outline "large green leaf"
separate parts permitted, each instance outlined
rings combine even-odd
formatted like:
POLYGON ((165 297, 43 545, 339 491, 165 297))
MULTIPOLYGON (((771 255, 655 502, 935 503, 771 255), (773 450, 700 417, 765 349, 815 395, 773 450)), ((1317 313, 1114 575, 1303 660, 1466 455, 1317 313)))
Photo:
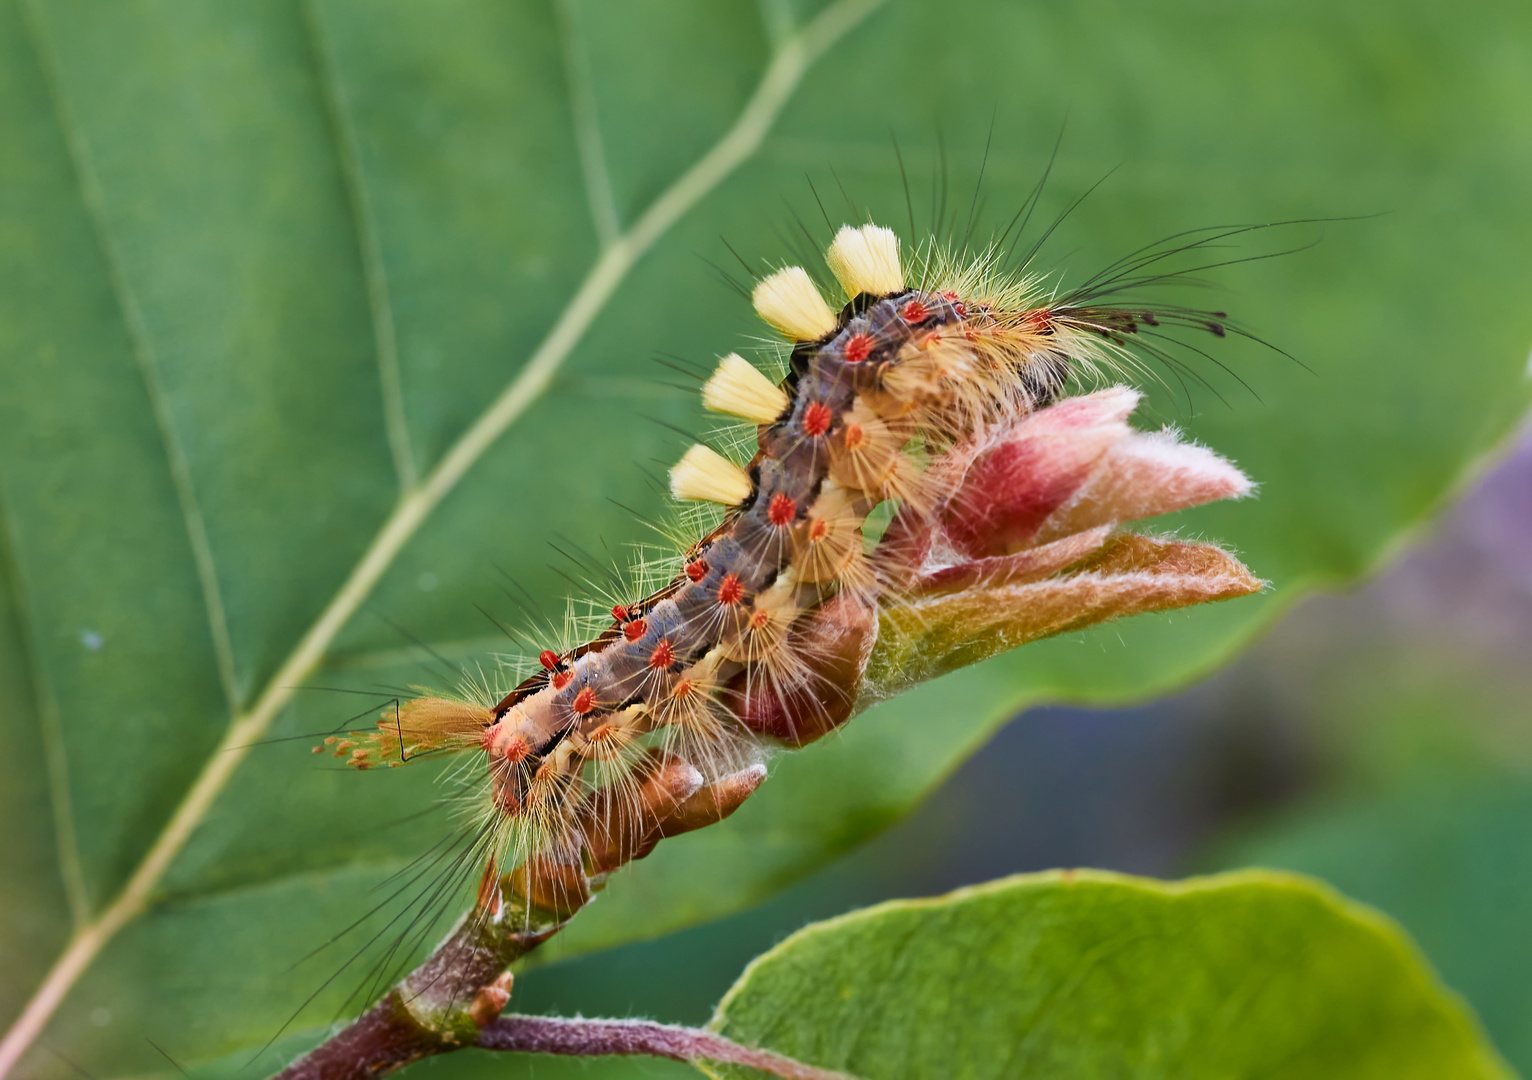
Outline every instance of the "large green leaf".
MULTIPOLYGON (((795 81, 772 49, 809 16, 786 3, 630 5, 324 0, 240 4, 18 0, 0 6, 0 489, 6 618, 0 640, 4 727, 0 1016, 18 1013, 67 944, 72 924, 103 945, 68 991, 45 1037, 99 1077, 163 1068, 146 1035, 188 1063, 264 1042, 349 952, 334 946, 295 971, 290 965, 387 894, 368 891, 445 833, 429 768, 357 776, 316 766, 303 741, 239 751, 250 740, 329 729, 366 699, 289 691, 294 680, 348 688, 445 680, 394 624, 456 660, 480 662, 501 644, 473 604, 515 621, 497 565, 550 608, 566 589, 546 545, 564 538, 599 553, 647 533, 610 499, 654 511, 639 463, 671 460, 682 440, 644 417, 695 426, 698 406, 643 359, 661 351, 705 361, 760 330, 695 253, 730 262, 719 232, 751 261, 784 256, 782 196, 817 219, 802 173, 811 171, 833 217, 850 217, 836 186, 897 224, 906 208, 889 129, 899 134, 923 219, 938 128, 953 160, 953 206, 967 203, 994 107, 1001 119, 985 173, 987 221, 1017 205, 1043 166, 1062 115, 1071 117, 1051 210, 1126 159, 1127 165, 1062 230, 1070 267, 1093 268, 1161 234, 1211 222, 1388 212, 1329 229, 1317 250, 1227 271, 1230 308, 1318 372, 1254 348, 1220 353, 1260 391, 1259 403, 1204 364, 1230 402, 1184 418, 1165 397, 1155 405, 1263 481, 1261 500, 1187 515, 1186 529, 1228 540, 1276 589, 1268 596, 1035 646, 880 707, 823 746, 780 760, 770 783, 728 825, 671 843, 616 882, 554 955, 648 935, 737 908, 803 873, 903 812, 1022 704, 1047 698, 1118 700, 1157 692, 1217 663, 1305 587, 1355 576, 1431 508, 1524 407, 1532 210, 1522 195, 1532 148, 1532 13, 1519 4, 1395 4, 1387 16, 1316 1, 1240 14, 1215 3, 883 6, 795 81), (766 71, 785 106, 747 114, 743 132, 765 140, 738 168, 684 185, 676 221, 639 215, 734 125, 766 71), (534 354, 550 380, 499 439, 447 453, 534 354), (648 254, 599 246, 612 221, 658 223, 648 254), (585 314, 594 318, 568 354, 538 342, 585 314)), ((358 979, 348 970, 299 1025, 326 1021, 358 979)), ((27 1075, 67 1071, 36 1050, 27 1075)))
POLYGON ((928 901, 895 901, 805 928, 753 962, 720 1005, 713 1026, 732 1038, 866 1078, 1104 1077, 1167 1078, 1289 1076, 1317 1080, 1490 1078, 1510 1075, 1455 999, 1441 988, 1407 939, 1386 919, 1306 880, 1258 871, 1168 885, 1098 872, 1022 875, 928 901))

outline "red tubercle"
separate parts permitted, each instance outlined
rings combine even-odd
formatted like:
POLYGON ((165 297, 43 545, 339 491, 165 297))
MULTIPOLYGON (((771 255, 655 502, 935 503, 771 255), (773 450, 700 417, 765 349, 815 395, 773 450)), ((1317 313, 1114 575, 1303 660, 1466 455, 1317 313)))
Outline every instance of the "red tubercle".
POLYGON ((500 757, 512 764, 518 763, 530 756, 531 748, 524 736, 519 733, 510 731, 506 725, 498 723, 485 728, 480 741, 481 748, 493 757, 500 757))
POLYGON ((500 748, 500 756, 512 764, 518 764, 528 758, 531 754, 531 748, 524 737, 518 734, 504 741, 500 748))
POLYGON ((700 558, 686 564, 685 569, 685 575, 694 583, 699 582, 707 575, 709 568, 707 562, 700 558))
POLYGON ((675 661, 675 655, 674 648, 668 640, 662 639, 655 647, 651 653, 648 663, 651 668, 661 669, 670 667, 675 661))
POLYGON ((560 659, 558 654, 551 650, 545 650, 539 653, 538 660, 543 668, 550 671, 557 669, 560 665, 560 659))
POLYGON ((796 515, 797 506, 795 500, 779 492, 772 496, 768 507, 767 518, 772 525, 780 528, 790 524, 796 515))
POLYGON ((636 618, 624 624, 623 631, 625 638, 631 642, 636 641, 643 637, 648 628, 646 621, 642 618, 636 618))
POLYGON ((815 402, 808 405, 804 412, 802 420, 802 427, 805 433, 812 437, 821 437, 827 433, 833 421, 833 413, 829 407, 819 402, 815 402))
POLYGON ((737 576, 731 573, 724 576, 718 588, 718 599, 720 604, 731 606, 740 602, 744 596, 744 586, 737 576))
POLYGON ((565 670, 556 672, 551 676, 550 683, 554 690, 558 691, 564 689, 572 680, 574 676, 572 671, 565 670))
POLYGON ((859 333, 851 336, 847 341, 844 347, 844 357, 848 362, 859 363, 867 359, 873 350, 875 342, 869 334, 859 333))
POLYGON ((571 704, 572 711, 578 715, 586 715, 596 707, 596 693, 593 687, 585 686, 577 693, 571 704))
POLYGON ((946 290, 936 294, 941 298, 947 301, 952 305, 955 312, 959 317, 965 317, 967 313, 967 306, 956 292, 950 290, 946 290))
POLYGON ((627 606, 619 604, 612 607, 611 611, 612 615, 615 620, 620 623, 626 622, 629 617, 629 612, 627 606))
POLYGON ((907 323, 914 324, 922 322, 931 316, 929 310, 923 302, 917 299, 913 299, 906 303, 900 311, 901 318, 907 323))

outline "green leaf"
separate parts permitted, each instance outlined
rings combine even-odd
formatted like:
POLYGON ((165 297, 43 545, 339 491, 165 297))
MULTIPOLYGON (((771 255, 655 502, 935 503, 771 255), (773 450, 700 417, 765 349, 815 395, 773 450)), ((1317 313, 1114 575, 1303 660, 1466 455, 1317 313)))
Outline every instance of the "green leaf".
MULTIPOLYGON (((296 736, 335 728, 369 699, 290 688, 299 681, 352 690, 455 680, 397 627, 454 661, 480 665, 505 644, 473 607, 519 623, 497 565, 549 610, 568 588, 547 545, 606 553, 649 534, 613 501, 652 514, 661 504, 643 478, 682 449, 669 425, 698 426, 697 402, 644 357, 676 353, 701 363, 762 331, 695 253, 735 266, 718 234, 755 265, 788 257, 789 200, 807 225, 819 218, 805 170, 833 216, 903 221, 907 204, 888 130, 897 132, 923 222, 939 126, 952 163, 951 208, 966 208, 997 102, 1000 120, 984 174, 983 230, 1009 216, 1041 173, 1065 111, 1072 118, 1043 217, 1127 162, 1060 230, 1055 256, 1086 273, 1161 235, 1207 223, 1386 212, 1385 217, 1330 226, 1316 250, 1221 272, 1238 317, 1316 370, 1232 341, 1218 353, 1260 392, 1259 402, 1200 359, 1229 407, 1200 391, 1190 416, 1161 394, 1146 421, 1177 420, 1264 483, 1260 500, 1187 514, 1184 530, 1228 541, 1275 588, 1271 595, 1042 644, 926 687, 854 721, 845 736, 777 762, 772 780, 728 825, 663 845, 579 919, 562 954, 644 937, 736 909, 795 879, 904 812, 1023 704, 1053 698, 1111 701, 1156 694, 1218 663, 1306 588, 1355 577, 1428 513, 1524 409, 1532 216, 1523 188, 1532 139, 1532 14, 1521 5, 1404 3, 1376 16, 1317 0, 1240 14, 1194 1, 1028 8, 966 0, 942 9, 891 0, 800 74, 766 83, 783 111, 745 112, 780 43, 812 14, 786 2, 629 5, 328 0, 253 4, 18 0, 0 8, 0 479, 3 891, 1 1017, 15 1017, 71 942, 82 965, 44 1035, 99 1078, 163 1068, 147 1036, 186 1064, 262 1045, 370 934, 398 935, 380 916, 295 969, 293 965, 397 888, 376 889, 450 829, 429 767, 358 776, 325 767, 296 736), (760 147, 730 170, 687 175, 744 116, 760 147), (653 247, 599 246, 611 219, 653 247), (538 350, 558 325, 584 331, 538 350)), ((328 1022, 373 964, 364 957, 323 990, 299 1026, 328 1022)), ((37 1049, 24 1075, 64 1075, 66 1066, 37 1049)))
POLYGON ((1171 884, 1098 872, 1054 872, 1012 877, 932 900, 892 902, 809 926, 754 961, 722 1001, 712 1026, 731 1038, 865 1078, 1102 1077, 1171 1078, 1275 1075, 1337 1080, 1507 1077, 1508 1072, 1454 997, 1442 988, 1406 937, 1384 917, 1305 879, 1266 872, 1232 874, 1171 884))
POLYGON ((1532 955, 1532 782, 1487 774, 1471 782, 1414 783, 1386 792, 1316 807, 1225 845, 1216 858, 1218 865, 1269 865, 1317 875, 1399 919, 1449 982, 1469 1000, 1510 1062, 1524 1072, 1532 1068, 1532 989, 1526 977, 1532 955))

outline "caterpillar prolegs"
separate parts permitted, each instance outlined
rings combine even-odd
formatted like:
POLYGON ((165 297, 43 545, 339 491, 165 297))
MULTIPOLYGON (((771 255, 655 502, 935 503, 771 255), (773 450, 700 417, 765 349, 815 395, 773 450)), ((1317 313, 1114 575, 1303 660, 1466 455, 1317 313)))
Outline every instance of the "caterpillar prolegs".
POLYGON ((478 810, 485 815, 490 869, 548 855, 577 863, 594 806, 609 820, 667 763, 684 762, 712 784, 760 761, 769 743, 803 744, 832 730, 851 715, 860 672, 877 633, 879 608, 898 604, 911 557, 896 543, 868 544, 869 516, 886 503, 910 521, 951 499, 954 470, 940 465, 983 433, 1048 406, 1082 375, 1137 365, 1127 339, 1162 320, 1222 332, 1221 315, 1170 308, 1155 312, 1094 305, 1087 294, 1048 295, 1036 279, 1005 277, 994 253, 964 262, 930 245, 905 264, 896 235, 885 227, 842 227, 825 255, 846 299, 837 313, 803 267, 784 268, 758 282, 752 296, 757 313, 791 343, 786 376, 777 383, 735 353, 724 357, 703 388, 704 405, 756 425, 753 456, 742 465, 699 443, 670 472, 671 492, 677 500, 712 502, 726 508, 718 525, 690 544, 669 580, 651 594, 622 601, 592 640, 539 655, 540 669, 496 702, 424 696, 384 715, 377 730, 343 747, 356 767, 401 763, 426 750, 473 750, 485 764, 478 810))

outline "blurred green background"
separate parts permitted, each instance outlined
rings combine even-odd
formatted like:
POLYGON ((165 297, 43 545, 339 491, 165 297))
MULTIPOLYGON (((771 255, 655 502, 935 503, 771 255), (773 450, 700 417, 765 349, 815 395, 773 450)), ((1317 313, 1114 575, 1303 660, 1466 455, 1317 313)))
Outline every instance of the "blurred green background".
MULTIPOLYGON (((982 170, 977 235, 1004 226, 1066 135, 1039 213, 1048 222, 1105 175, 1038 256, 1068 282, 1169 233, 1210 224, 1348 217, 1242 237, 1221 259, 1302 250, 1209 273, 1212 301, 1301 361, 1237 340, 1189 363, 1210 385, 1153 387, 1141 424, 1177 423, 1261 482, 1259 499, 1182 514, 1162 526, 1227 543, 1274 587, 1260 597, 1051 640, 928 686, 859 718, 842 737, 774 762, 771 782, 728 824, 667 845, 621 877, 518 981, 513 1008, 700 1021, 750 957, 801 923, 884 897, 926 894, 1020 870, 1080 864, 1167 876, 1254 863, 1310 871, 1401 919, 1520 1070, 1532 1070, 1532 809, 1528 642, 1532 640, 1532 450, 1515 439, 1528 405, 1532 315, 1532 7, 1515 3, 1078 3, 542 2, 15 0, 0 4, 0 732, 0 1019, 14 1017, 70 936, 116 897, 235 717, 245 715, 407 492, 528 360, 608 241, 732 128, 780 49, 825 43, 747 159, 694 202, 623 279, 538 399, 432 514, 336 638, 312 684, 354 689, 451 682, 430 652, 492 672, 505 642, 474 607, 522 623, 521 602, 556 611, 577 545, 603 564, 649 533, 624 507, 656 512, 659 474, 709 422, 659 356, 705 365, 763 331, 713 269, 782 262, 825 240, 816 193, 835 224, 870 214, 907 232, 967 211, 982 170)), ((318 691, 297 696, 237 771, 134 919, 72 990, 20 1075, 118 1077, 173 1073, 146 1037, 208 1075, 234 1074, 315 993, 266 1066, 314 1038, 367 980, 367 956, 325 983, 386 916, 301 962, 375 903, 379 888, 444 834, 431 769, 360 775, 316 766, 301 735, 335 727, 352 707, 318 691)), ((682 1067, 505 1062, 459 1055, 431 1075, 671 1074, 682 1067)))

